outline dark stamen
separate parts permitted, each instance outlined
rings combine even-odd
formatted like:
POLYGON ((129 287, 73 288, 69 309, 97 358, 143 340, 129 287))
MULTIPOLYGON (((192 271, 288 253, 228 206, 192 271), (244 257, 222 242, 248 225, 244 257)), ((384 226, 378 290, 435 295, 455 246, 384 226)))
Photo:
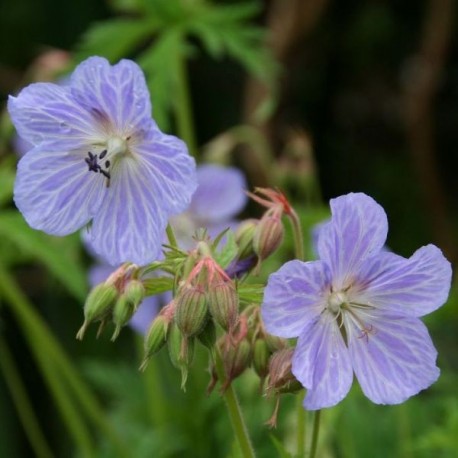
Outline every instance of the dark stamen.
POLYGON ((101 159, 103 159, 106 155, 107 154, 107 150, 106 149, 102 151, 99 157, 101 159))
POLYGON ((107 160, 105 163, 105 167, 108 168, 110 167, 110 161, 107 160))
POLYGON ((101 170, 100 166, 97 161, 97 155, 94 155, 90 152, 88 152, 88 158, 85 158, 85 161, 88 166, 88 171, 92 171, 96 173, 101 170))

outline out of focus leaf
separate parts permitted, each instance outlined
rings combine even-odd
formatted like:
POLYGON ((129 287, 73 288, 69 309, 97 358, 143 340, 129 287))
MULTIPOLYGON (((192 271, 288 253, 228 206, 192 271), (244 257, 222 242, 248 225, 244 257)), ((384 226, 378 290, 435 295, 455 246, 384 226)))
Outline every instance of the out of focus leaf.
POLYGON ((2 164, 0 168, 0 206, 10 201, 13 195, 13 189, 15 177, 14 171, 10 168, 2 164))
POLYGON ((287 451, 285 447, 275 436, 271 434, 270 438, 276 449, 278 453, 278 457, 281 458, 293 458, 293 455, 287 451))
POLYGON ((241 284, 243 285, 238 285, 237 290, 239 297, 240 301, 247 304, 251 303, 260 304, 263 298, 264 285, 260 284, 241 284))
POLYGON ((70 238, 64 239, 58 239, 47 235, 42 232, 36 231, 29 227, 22 217, 21 214, 15 211, 2 211, 0 214, 0 237, 15 245, 18 249, 28 254, 45 265, 54 276, 79 300, 84 300, 86 289, 86 275, 82 267, 69 250, 72 243, 70 238))
POLYGON ((237 254, 238 248, 235 240, 235 236, 233 232, 229 230, 225 235, 226 236, 226 240, 220 252, 216 253, 214 257, 217 263, 223 268, 228 267, 231 262, 237 254))
POLYGON ((101 55, 114 62, 134 51, 139 44, 158 29, 160 25, 159 19, 155 21, 149 19, 115 19, 108 21, 96 23, 89 28, 83 36, 76 53, 76 60, 82 60, 93 55, 101 55))

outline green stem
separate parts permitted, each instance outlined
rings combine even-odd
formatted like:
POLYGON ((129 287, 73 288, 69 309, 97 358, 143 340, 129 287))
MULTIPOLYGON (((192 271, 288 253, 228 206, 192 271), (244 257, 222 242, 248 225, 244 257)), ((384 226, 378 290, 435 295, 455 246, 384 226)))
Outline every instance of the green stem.
POLYGON ((46 355, 45 362, 50 368, 50 375, 55 377, 59 370, 79 401, 81 406, 94 423, 107 437, 117 449, 119 456, 128 457, 131 453, 120 439, 118 434, 107 420, 97 400, 85 383, 42 319, 19 289, 13 277, 0 265, 0 289, 15 313, 18 319, 22 324, 31 348, 38 360, 42 355, 46 355), (52 361, 53 367, 49 366, 52 361))
MULTIPOLYGON (((239 444, 243 458, 256 458, 241 411, 236 394, 231 383, 225 391, 223 395, 234 432, 239 444)), ((215 363, 218 377, 221 382, 225 381, 226 376, 222 359, 218 351, 217 350, 215 357, 215 363)))
POLYGON ((9 389, 20 419, 31 446, 35 454, 39 458, 52 458, 53 454, 43 434, 18 371, 13 358, 4 340, 0 334, 0 367, 3 373, 5 381, 9 389))
POLYGON ((319 432, 321 413, 321 411, 316 409, 313 424, 312 439, 310 451, 309 458, 315 458, 318 442, 319 432))
POLYGON ((306 440, 305 442, 306 434, 306 411, 303 406, 303 397, 299 393, 297 396, 297 457, 301 458, 305 456, 305 448, 306 440))
POLYGON ((175 114, 179 136, 184 140, 188 147, 190 154, 197 158, 197 146, 194 129, 192 109, 191 99, 189 90, 187 70, 185 57, 183 53, 179 53, 176 58, 176 80, 177 84, 176 89, 176 102, 174 106, 175 110, 175 114))
POLYGON ((304 251, 303 236, 300 221, 298 216, 294 209, 291 209, 291 211, 288 215, 292 226, 294 243, 295 251, 295 258, 304 261, 304 251))

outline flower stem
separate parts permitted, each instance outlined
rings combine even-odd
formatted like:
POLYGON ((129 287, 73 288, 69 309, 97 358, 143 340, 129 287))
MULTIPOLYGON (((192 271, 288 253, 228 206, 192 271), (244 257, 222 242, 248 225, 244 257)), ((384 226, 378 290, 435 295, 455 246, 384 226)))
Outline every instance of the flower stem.
MULTIPOLYGON (((118 456, 129 457, 129 451, 120 439, 118 434, 106 418, 97 400, 88 387, 42 319, 34 309, 17 285, 13 277, 0 265, 0 292, 5 298, 21 324, 30 347, 51 389, 51 393, 56 396, 56 401, 60 407, 62 414, 66 416, 69 428, 72 427, 75 436, 81 439, 83 428, 79 423, 79 412, 73 408, 73 404, 63 388, 59 375, 65 379, 79 402, 81 407, 91 419, 100 429, 112 443, 118 452, 118 456)), ((87 452, 84 456, 92 456, 87 452)))
POLYGON ((288 215, 292 226, 294 242, 295 252, 295 258, 304 261, 304 251, 303 236, 299 217, 293 208, 288 215))
POLYGON ((306 440, 305 442, 306 434, 306 411, 303 406, 303 397, 299 393, 297 396, 297 457, 301 458, 305 456, 305 448, 306 440))
MULTIPOLYGON (((248 433, 242 414, 236 394, 231 383, 224 392, 223 395, 231 422, 233 427, 234 433, 238 441, 242 454, 243 458, 255 458, 255 454, 248 433)), ((225 372, 223 362, 221 356, 218 351, 215 351, 215 363, 218 377, 221 382, 225 380, 225 372)))
POLYGON ((310 450, 309 458, 315 458, 316 453, 317 449, 319 432, 321 414, 321 410, 317 410, 316 409, 314 418, 312 436, 312 440, 310 450))
POLYGON ((179 136, 184 140, 188 147, 190 154, 197 158, 197 147, 194 128, 191 99, 189 91, 187 68, 184 53, 180 52, 176 57, 176 79, 177 83, 176 92, 176 103, 174 104, 175 114, 179 136))
POLYGON ((5 381, 10 391, 12 399, 16 407, 19 417, 34 453, 39 458, 50 458, 54 457, 44 436, 34 412, 28 396, 13 358, 3 338, 0 335, 0 368, 3 373, 5 381))

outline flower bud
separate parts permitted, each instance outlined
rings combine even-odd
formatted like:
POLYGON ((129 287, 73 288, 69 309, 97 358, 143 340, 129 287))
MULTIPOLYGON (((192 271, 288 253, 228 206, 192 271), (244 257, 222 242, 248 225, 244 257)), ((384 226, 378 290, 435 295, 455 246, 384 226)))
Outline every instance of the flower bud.
POLYGON ((140 371, 145 369, 150 358, 162 348, 166 342, 169 323, 169 320, 163 315, 158 315, 153 321, 149 328, 149 329, 144 341, 144 359, 140 367, 140 371))
POLYGON ((86 300, 84 307, 84 315, 85 319, 83 324, 77 334, 76 338, 82 340, 88 325, 92 322, 98 320, 102 320, 111 312, 119 292, 113 284, 101 283, 94 287, 90 292, 86 300))
POLYGON ((231 345, 226 348, 225 342, 221 341, 222 347, 223 345, 222 355, 226 376, 226 380, 222 386, 222 391, 224 392, 234 379, 240 375, 249 367, 251 360, 251 345, 247 339, 244 339, 235 347, 231 345))
POLYGON ((284 349, 287 347, 287 342, 285 339, 266 333, 265 332, 264 336, 269 352, 273 353, 279 350, 284 349))
POLYGON ((177 325, 174 322, 170 327, 168 340, 167 338, 170 359, 173 365, 177 368, 181 370, 182 376, 182 382, 181 387, 184 389, 187 378, 188 368, 192 362, 194 354, 194 348, 195 342, 194 338, 189 338, 183 335, 177 325))
POLYGON ((131 279, 127 284, 124 289, 123 293, 128 303, 132 304, 133 308, 137 309, 140 304, 145 296, 145 288, 142 282, 136 279, 131 279))
POLYGON ((253 241, 255 230, 258 224, 259 224, 259 220, 255 219, 249 219, 240 223, 236 230, 235 235, 235 240, 238 246, 237 259, 244 259, 252 255, 253 255, 253 241))
POLYGON ((269 371, 269 362, 270 354, 267 343, 264 339, 256 339, 254 346, 253 355, 253 360, 252 364, 254 369, 261 379, 264 379, 267 375, 269 371))
POLYGON ((123 326, 128 323, 131 318, 135 312, 136 308, 135 309, 133 302, 132 304, 123 293, 118 299, 115 304, 113 310, 113 314, 112 319, 115 325, 115 330, 112 336, 111 340, 114 341, 118 336, 123 326))
POLYGON ((291 369, 292 365, 292 357, 294 352, 294 348, 288 348, 276 352, 271 356, 269 366, 268 381, 266 390, 268 394, 277 393, 293 393, 302 389, 302 386, 292 373, 291 369))
POLYGON ((280 245, 283 239, 284 229, 281 219, 281 215, 273 211, 267 211, 261 219, 255 230, 253 241, 253 247, 255 252, 261 261, 270 256, 280 245))
POLYGON ((188 287, 184 286, 179 292, 175 300, 176 306, 175 317, 175 321, 178 327, 185 337, 189 337, 198 334, 203 328, 206 322, 208 309, 206 295, 204 291, 198 287, 188 287))
POLYGON ((207 297, 210 313, 213 318, 224 330, 229 331, 233 329, 237 322, 238 315, 239 299, 234 284, 230 281, 225 281, 223 280, 211 286, 210 284, 207 297))

